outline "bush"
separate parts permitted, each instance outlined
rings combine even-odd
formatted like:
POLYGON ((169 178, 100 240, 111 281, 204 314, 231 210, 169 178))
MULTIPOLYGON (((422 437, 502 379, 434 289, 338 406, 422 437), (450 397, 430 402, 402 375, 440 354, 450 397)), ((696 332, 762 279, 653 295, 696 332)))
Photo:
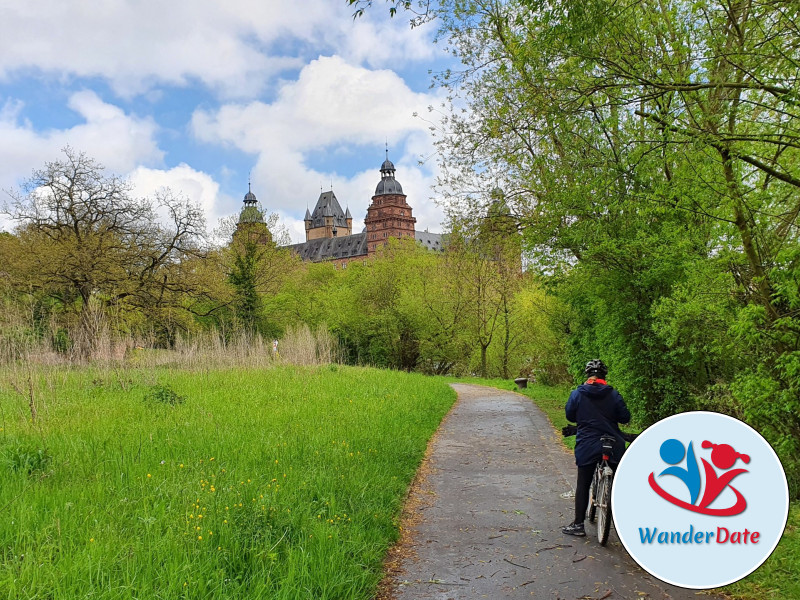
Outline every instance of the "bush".
POLYGON ((169 386, 157 384, 152 386, 151 386, 145 397, 145 401, 156 402, 173 406, 184 403, 186 399, 185 397, 180 395, 169 386))

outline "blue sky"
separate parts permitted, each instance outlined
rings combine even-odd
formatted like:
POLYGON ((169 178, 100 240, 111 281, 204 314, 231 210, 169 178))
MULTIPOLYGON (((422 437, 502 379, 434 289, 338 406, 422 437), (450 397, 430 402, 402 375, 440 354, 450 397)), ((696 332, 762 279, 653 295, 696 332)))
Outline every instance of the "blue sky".
MULTIPOLYGON (((57 158, 66 144, 95 158, 113 173, 129 177, 138 195, 148 196, 161 187, 169 187, 203 205, 211 231, 219 218, 238 212, 250 176, 253 190, 268 212, 278 212, 296 242, 303 238, 302 219, 307 205, 313 207, 321 189, 333 188, 341 203, 349 206, 359 229, 377 181, 386 143, 420 228, 439 232, 442 213, 431 198, 437 169, 435 157, 419 165, 420 158, 434 154, 427 120, 427 106, 442 104, 442 92, 430 89, 430 71, 445 69, 447 57, 433 42, 433 26, 411 29, 406 18, 390 19, 381 2, 355 22, 345 0, 260 1, 236 0, 111 0, 107 2, 38 0, 30 3, 0 0, 0 185, 3 201, 36 169, 57 158)), ((10 229, 13 224, 0 215, 0 228, 10 229)))

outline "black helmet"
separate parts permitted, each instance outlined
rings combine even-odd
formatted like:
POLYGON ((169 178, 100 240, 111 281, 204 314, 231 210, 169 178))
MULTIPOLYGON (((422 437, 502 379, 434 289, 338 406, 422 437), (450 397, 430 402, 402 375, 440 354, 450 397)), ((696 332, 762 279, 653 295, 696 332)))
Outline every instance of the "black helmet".
POLYGON ((584 370, 586 376, 598 376, 602 378, 606 376, 608 372, 607 366, 599 359, 593 359, 588 361, 584 370))

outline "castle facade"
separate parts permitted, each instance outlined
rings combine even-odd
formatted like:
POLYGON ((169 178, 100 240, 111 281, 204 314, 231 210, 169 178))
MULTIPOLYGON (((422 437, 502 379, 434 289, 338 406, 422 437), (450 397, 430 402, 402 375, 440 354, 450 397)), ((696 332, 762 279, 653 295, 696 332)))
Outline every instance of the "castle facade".
MULTIPOLYGON (((306 261, 314 262, 331 261, 338 268, 346 268, 348 264, 354 261, 364 262, 391 238, 412 238, 431 250, 442 250, 442 235, 415 230, 416 219, 399 182, 395 179, 395 168, 388 155, 380 168, 381 178, 377 185, 365 218, 365 229, 360 233, 352 233, 352 216, 349 210, 343 211, 339 202, 332 190, 321 193, 313 211, 307 210, 304 218, 306 237, 305 242, 289 246, 290 250, 306 261)), ((249 204, 255 205, 255 197, 249 190, 240 218, 240 225, 244 219, 250 223, 255 216, 249 204), (252 197, 248 205, 248 196, 252 197)))

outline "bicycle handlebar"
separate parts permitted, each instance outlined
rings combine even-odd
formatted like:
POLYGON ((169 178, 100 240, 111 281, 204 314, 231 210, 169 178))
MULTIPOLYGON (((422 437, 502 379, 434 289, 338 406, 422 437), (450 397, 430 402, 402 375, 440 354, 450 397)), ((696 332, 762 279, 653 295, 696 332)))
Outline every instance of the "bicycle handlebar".
MULTIPOLYGON (((571 425, 571 424, 562 428, 561 432, 563 437, 569 437, 577 434, 578 429, 577 425, 571 425)), ((637 438, 639 434, 624 432, 620 432, 623 439, 627 442, 631 442, 637 438)))

